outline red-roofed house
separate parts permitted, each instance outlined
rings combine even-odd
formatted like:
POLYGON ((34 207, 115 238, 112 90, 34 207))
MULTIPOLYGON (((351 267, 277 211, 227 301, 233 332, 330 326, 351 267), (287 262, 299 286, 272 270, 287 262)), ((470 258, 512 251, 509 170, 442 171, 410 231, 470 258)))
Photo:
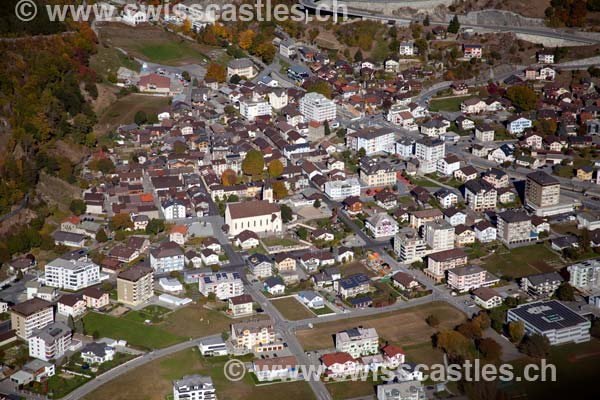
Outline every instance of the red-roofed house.
POLYGON ((338 352, 322 355, 321 360, 322 364, 327 368, 326 374, 330 376, 343 377, 351 374, 356 372, 361 368, 361 364, 354 358, 349 354, 345 352, 338 352))
POLYGON ((183 246, 185 242, 187 239, 188 231, 188 227, 184 225, 176 225, 171 228, 169 237, 170 241, 174 242, 182 246, 183 246))
POLYGON ((402 348, 391 344, 386 346, 382 349, 384 356, 384 361, 387 367, 394 369, 405 362, 405 354, 402 348))
POLYGON ((165 94, 169 94, 170 90, 171 82, 169 77, 160 75, 158 74, 152 73, 147 75, 141 76, 138 85, 139 90, 142 92, 148 92, 165 94))

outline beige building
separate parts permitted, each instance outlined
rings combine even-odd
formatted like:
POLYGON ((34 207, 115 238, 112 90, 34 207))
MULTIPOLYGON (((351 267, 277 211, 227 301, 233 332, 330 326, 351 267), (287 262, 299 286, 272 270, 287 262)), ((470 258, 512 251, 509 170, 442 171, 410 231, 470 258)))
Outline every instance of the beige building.
POLYGON ((436 251, 446 250, 454 248, 455 228, 446 221, 444 219, 439 221, 432 221, 425 224, 425 239, 430 248, 436 251))
POLYGON ((282 224, 281 211, 279 205, 265 200, 260 201, 233 203, 228 203, 225 213, 225 222, 229 227, 229 236, 235 236, 245 230, 249 230, 258 234, 263 233, 278 233, 282 231, 282 224))
POLYGON ((27 339, 32 336, 34 330, 41 329, 54 322, 54 312, 53 305, 49 302, 36 297, 13 306, 10 312, 11 316, 11 325, 17 336, 24 339, 27 339))
POLYGON ((272 321, 270 320, 256 320, 237 323, 231 325, 231 339, 237 349, 244 349, 256 352, 279 350, 284 347, 282 343, 276 343, 275 331, 272 321))
POLYGON ((384 161, 378 161, 374 159, 365 159, 365 161, 361 162, 359 174, 360 179, 369 187, 382 187, 395 185, 397 182, 396 172, 388 162, 384 161))
POLYGON ((394 238, 394 250, 401 262, 411 263, 417 261, 421 261, 427 252, 427 244, 425 240, 419 237, 416 231, 400 231, 394 238))
POLYGON ((296 272, 296 259, 289 255, 285 253, 279 253, 274 255, 275 266, 279 272, 296 272))
POLYGON ((465 182, 464 191, 465 202, 472 210, 480 212, 481 211, 492 210, 496 208, 497 200, 497 190, 488 182, 482 179, 476 179, 465 182))
POLYGON ((251 315, 253 312, 253 300, 251 296, 247 294, 243 294, 234 297, 230 297, 228 301, 229 312, 235 317, 246 315, 251 315))
POLYGON ((527 175, 525 194, 525 200, 527 205, 535 209, 545 207, 549 207, 557 205, 560 199, 560 184, 557 179, 541 171, 537 171, 527 175))
POLYGON ((424 271, 425 275, 438 282, 445 278, 445 271, 466 265, 468 258, 465 252, 459 248, 452 249, 430 254, 428 257, 427 267, 424 271))
POLYGON ((120 273, 117 278, 117 287, 118 301, 126 304, 135 306, 145 302, 151 298, 154 294, 153 285, 153 269, 148 266, 138 264, 120 273))
POLYGON ((524 211, 517 211, 509 210, 497 215, 497 235, 500 240, 506 244, 520 243, 530 241, 532 228, 531 219, 524 211))

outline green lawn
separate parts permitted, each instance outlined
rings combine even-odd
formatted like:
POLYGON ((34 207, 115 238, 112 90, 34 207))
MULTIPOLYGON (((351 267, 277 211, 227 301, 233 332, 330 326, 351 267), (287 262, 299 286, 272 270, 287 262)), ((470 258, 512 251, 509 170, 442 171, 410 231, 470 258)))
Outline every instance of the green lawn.
POLYGON ((472 97, 474 97, 470 95, 467 96, 455 97, 440 99, 435 99, 435 98, 431 100, 429 106, 429 110, 434 112, 445 111, 449 111, 453 112, 456 111, 460 111, 460 106, 463 101, 472 97))
POLYGON ((143 323, 147 320, 154 322, 158 322, 162 316, 170 311, 169 309, 161 306, 155 305, 150 305, 139 311, 133 310, 128 312, 123 318, 136 322, 143 323))
POLYGON ((122 318, 113 317, 108 315, 93 312, 87 314, 83 320, 85 329, 89 334, 97 331, 100 337, 106 337, 125 340, 131 345, 150 349, 166 347, 185 340, 188 338, 181 337, 154 326, 145 324, 138 321, 122 318))
POLYGON ((288 238, 271 237, 267 237, 267 238, 262 239, 262 241, 267 247, 280 246, 293 246, 298 244, 298 242, 292 239, 288 238))
POLYGON ((487 258, 483 266, 487 270, 496 275, 517 278, 533 274, 552 271, 563 265, 558 255, 550 250, 546 245, 537 245, 526 246, 511 250, 502 247, 497 250, 496 253, 487 258))
POLYGON ((174 64, 186 59, 197 58, 198 62, 207 58, 200 52, 194 49, 189 43, 184 41, 178 42, 174 42, 150 43, 145 43, 142 45, 137 46, 137 50, 151 62, 163 64, 174 64))
POLYGON ((313 312, 317 315, 325 315, 334 313, 334 311, 330 309, 326 304, 323 308, 316 309, 312 309, 313 312))
POLYGON ((106 78, 109 73, 116 73, 121 66, 138 72, 141 70, 141 66, 138 62, 131 58, 130 58, 120 51, 112 47, 98 46, 98 52, 91 57, 90 61, 90 65, 98 74, 104 78, 106 78))

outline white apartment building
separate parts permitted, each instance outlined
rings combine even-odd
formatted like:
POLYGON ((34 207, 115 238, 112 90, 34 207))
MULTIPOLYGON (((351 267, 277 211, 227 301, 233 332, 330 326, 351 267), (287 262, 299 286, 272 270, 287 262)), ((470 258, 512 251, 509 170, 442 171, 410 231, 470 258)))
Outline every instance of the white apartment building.
POLYGON ((381 238, 394 236, 398 232, 399 228, 397 223, 392 217, 385 213, 379 213, 368 218, 365 223, 365 227, 368 232, 375 238, 381 238))
POLYGON ((350 354, 353 358, 358 358, 362 356, 370 355, 379 353, 379 338, 375 328, 368 328, 357 327, 336 333, 335 339, 336 351, 343 352, 350 354))
POLYGON ((70 328, 63 322, 56 322, 45 327, 34 331, 28 341, 30 356, 45 361, 54 360, 63 356, 68 349, 71 343, 72 333, 70 328))
POLYGON ((539 334, 547 337, 551 345, 557 345, 570 342, 579 343, 590 341, 590 332, 591 322, 557 300, 551 300, 544 302, 540 301, 536 302, 522 304, 515 308, 508 310, 507 317, 507 322, 522 321, 525 326, 525 333, 529 335, 535 334, 539 334))
POLYGON ((428 246, 435 251, 440 251, 454 249, 455 229, 451 224, 444 220, 437 220, 425 223, 425 240, 428 246))
POLYGON ((570 285, 581 290, 591 290, 600 288, 600 259, 591 259, 568 266, 567 269, 570 274, 570 285))
POLYGON ((399 48, 399 55, 404 56, 413 56, 414 54, 414 42, 412 41, 404 41, 406 42, 401 42, 399 48))
POLYGON ((348 197, 353 196, 360 196, 360 192, 361 186, 359 181, 355 178, 349 178, 345 180, 327 181, 324 186, 324 191, 326 195, 330 198, 334 200, 342 200, 348 197))
POLYGON ((315 92, 310 92, 302 97, 299 102, 299 111, 306 119, 319 122, 330 121, 336 119, 336 106, 334 102, 323 95, 315 92))
POLYGON ((450 288, 462 293, 482 287, 486 287, 498 283, 499 279, 489 273, 478 265, 470 265, 466 266, 447 270, 447 283, 450 288))
POLYGON ((216 297, 220 300, 226 300, 230 298, 242 295, 244 291, 243 284, 240 275, 236 272, 233 273, 229 272, 222 272, 212 275, 201 277, 199 281, 199 291, 207 298, 211 293, 215 293, 216 297))
POLYGON ((436 172, 437 168, 437 162, 441 159, 445 157, 445 146, 443 141, 439 139, 435 139, 427 137, 417 141, 415 145, 415 157, 420 161, 419 170, 422 172, 427 174, 436 172))
POLYGON ((417 261, 421 261, 427 252, 427 244, 424 239, 420 238, 416 231, 406 232, 408 231, 400 231, 394 238, 394 251, 402 263, 411 263, 417 261))
POLYGON ((369 127, 350 134, 346 136, 346 143, 349 149, 357 151, 364 147, 366 155, 370 155, 383 152, 392 153, 395 151, 395 135, 394 131, 387 128, 381 128, 369 127))
POLYGON ((69 260, 59 258, 52 261, 46 265, 45 270, 44 281, 46 285, 68 290, 77 291, 96 284, 100 282, 100 267, 89 259, 69 260))
POLYGON ((183 270, 185 266, 185 258, 184 253, 180 246, 174 242, 162 243, 159 247, 150 251, 150 265, 156 273, 165 273, 183 270))
POLYGON ((41 329, 54 322, 54 311, 52 303, 36 297, 15 305, 11 309, 11 325, 18 337, 25 339, 29 338, 35 329, 41 329))
POLYGON ((240 100, 239 107, 240 114, 245 118, 250 121, 254 121, 257 117, 262 116, 272 116, 272 106, 268 99, 260 98, 244 98, 240 100))
POLYGON ((281 232, 283 228, 281 216, 281 211, 279 205, 275 203, 270 203, 267 199, 258 201, 234 203, 228 203, 225 213, 225 222, 229 227, 229 236, 235 236, 245 230, 249 230, 257 234, 264 233, 276 233, 281 232))
POLYGON ((217 400, 216 391, 211 376, 189 375, 173 382, 173 400, 217 400))

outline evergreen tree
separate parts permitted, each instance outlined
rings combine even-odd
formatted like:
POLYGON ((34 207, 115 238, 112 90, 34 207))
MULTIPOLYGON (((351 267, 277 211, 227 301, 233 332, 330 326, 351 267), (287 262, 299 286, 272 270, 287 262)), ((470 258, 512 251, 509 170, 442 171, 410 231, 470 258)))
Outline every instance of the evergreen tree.
POLYGON ((458 19, 457 15, 455 15, 449 24, 447 30, 449 33, 453 33, 455 34, 459 32, 460 28, 460 23, 458 19))

